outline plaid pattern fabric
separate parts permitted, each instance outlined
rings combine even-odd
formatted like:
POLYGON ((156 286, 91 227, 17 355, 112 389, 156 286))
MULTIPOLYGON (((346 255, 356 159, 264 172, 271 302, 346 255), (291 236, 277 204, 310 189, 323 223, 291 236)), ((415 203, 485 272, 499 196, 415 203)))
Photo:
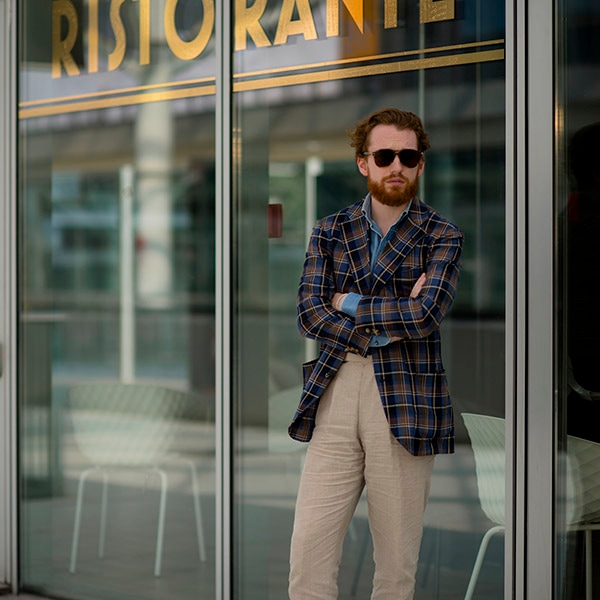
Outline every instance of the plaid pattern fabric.
POLYGON ((304 387, 298 408, 289 429, 290 436, 296 440, 310 441, 319 399, 350 351, 365 357, 372 352, 375 374, 385 412, 393 435, 413 456, 454 452, 454 428, 453 413, 441 356, 439 326, 452 303, 458 282, 463 236, 460 230, 431 208, 415 199, 407 216, 381 254, 371 274, 369 262, 369 226, 361 211, 362 201, 316 223, 308 246, 298 296, 298 325, 303 336, 320 341, 319 358, 304 365, 304 387), (331 300, 335 292, 362 294, 355 320, 332 308, 331 300), (369 348, 372 334, 402 339, 380 348, 369 348), (423 271, 428 279, 418 298, 408 297, 412 288, 423 271))

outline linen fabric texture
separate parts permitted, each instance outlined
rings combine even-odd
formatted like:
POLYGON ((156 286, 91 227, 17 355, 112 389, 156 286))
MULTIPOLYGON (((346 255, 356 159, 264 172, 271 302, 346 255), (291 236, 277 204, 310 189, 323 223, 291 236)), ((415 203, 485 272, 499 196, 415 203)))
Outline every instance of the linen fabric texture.
POLYGON ((423 517, 429 493, 431 473, 434 463, 434 456, 413 456, 394 440, 382 410, 380 398, 373 371, 372 358, 350 354, 320 400, 314 434, 307 451, 296 507, 290 557, 290 575, 289 596, 290 600, 332 600, 338 598, 338 577, 344 538, 365 484, 369 524, 373 539, 373 556, 376 566, 373 582, 372 600, 412 600, 422 534, 423 517))

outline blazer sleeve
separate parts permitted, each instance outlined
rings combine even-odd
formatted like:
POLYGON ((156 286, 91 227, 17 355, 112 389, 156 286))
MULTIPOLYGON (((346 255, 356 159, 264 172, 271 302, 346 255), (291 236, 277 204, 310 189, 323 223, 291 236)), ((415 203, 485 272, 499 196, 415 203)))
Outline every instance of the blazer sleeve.
POLYGON ((426 266, 426 283, 417 298, 404 297, 400 298, 363 296, 359 302, 355 319, 356 325, 362 332, 405 339, 420 339, 428 337, 433 331, 439 328, 454 299, 459 279, 460 262, 463 240, 463 235, 455 226, 448 226, 442 234, 433 238, 427 255, 426 266))
POLYGON ((333 308, 331 301, 336 290, 332 248, 331 229, 325 227, 323 221, 316 224, 309 241, 298 293, 297 316, 298 326, 302 335, 346 351, 356 352, 362 355, 367 353, 371 336, 359 330, 352 318, 333 308))

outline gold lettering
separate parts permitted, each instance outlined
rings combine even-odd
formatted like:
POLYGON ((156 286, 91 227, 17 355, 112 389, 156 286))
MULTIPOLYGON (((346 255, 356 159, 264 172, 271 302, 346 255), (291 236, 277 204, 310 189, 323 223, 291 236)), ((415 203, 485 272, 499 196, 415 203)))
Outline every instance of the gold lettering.
POLYGON ((199 56, 206 47, 210 39, 213 30, 215 17, 215 9, 213 0, 202 0, 204 12, 202 25, 196 38, 190 41, 185 41, 180 38, 175 25, 175 13, 178 0, 166 0, 164 19, 164 25, 167 42, 172 52, 179 58, 183 60, 191 60, 199 56))
POLYGON ((115 46, 113 51, 108 58, 108 67, 110 71, 117 69, 122 64, 126 50, 126 33, 123 22, 121 18, 120 11, 121 7, 125 0, 111 0, 109 13, 111 25, 115 38, 115 46))
POLYGON ((384 5, 384 29, 394 28, 398 26, 398 11, 397 0, 385 0, 384 5))
POLYGON ((247 33, 251 37, 254 43, 258 47, 266 47, 271 45, 271 44, 259 20, 263 14, 268 0, 256 0, 251 7, 247 7, 247 0, 236 0, 235 5, 235 50, 244 50, 247 46, 247 33))
POLYGON ((308 0, 283 0, 283 4, 281 10, 274 42, 275 45, 285 44, 289 36, 301 34, 307 40, 317 39, 317 35, 315 26, 308 0), (298 20, 292 21, 294 5, 297 7, 299 18, 298 20))
POLYGON ((451 20, 455 18, 455 0, 420 0, 420 23, 427 23, 446 20, 451 20))
POLYGON ((140 5, 139 7, 140 11, 139 34, 140 41, 139 50, 139 65, 145 65, 150 64, 150 29, 151 25, 150 16, 150 0, 139 0, 140 5))
MULTIPOLYGON (((282 0, 274 41, 271 42, 261 22, 267 8, 268 0, 235 0, 234 37, 234 51, 245 50, 249 39, 258 48, 287 44, 289 36, 302 35, 306 41, 318 39, 310 0, 282 0)), ((60 78, 64 69, 68 76, 80 75, 80 67, 74 57, 81 62, 79 47, 79 17, 72 0, 52 0, 52 78, 60 78)), ((371 35, 365 32, 365 20, 369 23, 380 23, 380 9, 375 11, 375 4, 361 0, 326 0, 326 37, 340 36, 341 20, 345 23, 352 20, 357 29, 349 32, 344 31, 344 36, 352 46, 352 55, 363 51, 362 43, 371 35), (341 4, 346 12, 342 14, 341 4)), ((176 27, 175 18, 179 0, 164 0, 165 6, 163 18, 164 32, 168 46, 176 57, 183 60, 193 60, 203 52, 211 39, 215 22, 215 0, 194 0, 202 3, 203 11, 198 33, 192 40, 182 39, 176 27)), ((121 9, 126 0, 109 0, 109 18, 115 41, 114 48, 108 56, 108 70, 113 71, 122 66, 127 50, 127 33, 121 14, 121 9)), ((88 0, 87 67, 88 73, 97 73, 99 66, 99 14, 100 0, 88 0)), ((151 14, 152 0, 131 0, 139 3, 139 65, 149 65, 151 61, 151 14)), ((426 23, 456 19, 456 0, 420 0, 420 23, 426 23)), ((385 29, 398 27, 398 0, 383 0, 383 25, 385 29)), ((376 36, 369 44, 379 42, 376 36)))
POLYGON ((88 42, 88 73, 94 73, 98 71, 98 0, 89 0, 89 19, 88 42))
POLYGON ((78 18, 74 5, 68 0, 54 0, 52 4, 52 78, 60 78, 63 65, 66 72, 69 76, 79 75, 80 71, 72 56, 71 52, 75 44, 78 30, 78 18), (63 17, 67 20, 68 27, 65 39, 61 39, 61 30, 63 17))
MULTIPOLYGON (((339 36, 339 8, 340 0, 327 0, 327 20, 326 31, 327 37, 332 37, 339 36)), ((343 3, 362 34, 364 31, 363 0, 343 0, 343 3)))

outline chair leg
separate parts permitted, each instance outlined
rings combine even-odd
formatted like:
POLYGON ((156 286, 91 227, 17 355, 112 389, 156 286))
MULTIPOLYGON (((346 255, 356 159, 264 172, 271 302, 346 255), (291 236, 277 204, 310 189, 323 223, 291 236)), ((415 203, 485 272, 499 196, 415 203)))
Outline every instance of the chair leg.
POLYGON ((196 525, 197 539, 199 551, 199 555, 201 562, 206 562, 206 551, 203 527, 203 523, 200 502, 199 486, 195 466, 191 460, 185 460, 190 469, 192 484, 194 509, 196 525))
POLYGON ((89 474, 97 469, 97 467, 93 467, 85 470, 79 475, 75 515, 72 542, 70 564, 69 573, 76 573, 76 565, 78 550, 83 498, 84 494, 85 482, 89 474))
POLYGON ((504 526, 495 526, 488 530, 482 539, 473 570, 465 596, 465 600, 471 600, 474 592, 477 581, 490 540, 495 534, 504 530, 504 526))
POLYGON ((104 558, 105 550, 106 529, 107 513, 107 500, 108 478, 108 474, 106 470, 103 470, 103 483, 101 501, 101 511, 99 532, 98 553, 99 558, 104 558))
POLYGON ((157 539, 154 575, 160 577, 164 534, 164 524, 165 520, 167 496, 168 482, 167 474, 163 469, 155 468, 161 479, 161 493, 158 524, 157 539))

